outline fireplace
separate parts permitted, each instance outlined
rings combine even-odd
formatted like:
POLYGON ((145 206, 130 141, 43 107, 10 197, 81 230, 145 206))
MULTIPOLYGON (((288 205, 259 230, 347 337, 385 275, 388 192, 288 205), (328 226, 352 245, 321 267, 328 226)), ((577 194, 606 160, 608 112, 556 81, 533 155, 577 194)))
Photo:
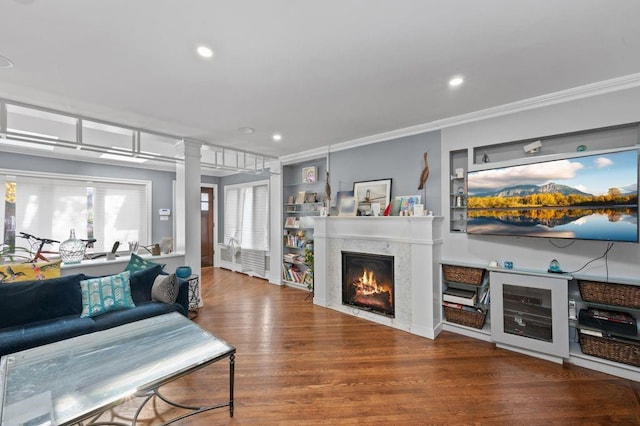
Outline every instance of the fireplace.
POLYGON ((354 307, 389 317, 395 318, 394 291, 394 257, 390 256, 373 254, 342 251, 342 304, 354 307))

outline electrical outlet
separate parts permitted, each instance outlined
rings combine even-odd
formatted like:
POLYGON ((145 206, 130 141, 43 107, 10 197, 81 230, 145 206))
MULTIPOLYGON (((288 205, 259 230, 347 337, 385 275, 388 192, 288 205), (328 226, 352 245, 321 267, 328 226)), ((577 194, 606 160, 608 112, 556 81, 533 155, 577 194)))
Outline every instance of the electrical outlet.
POLYGON ((577 319, 576 310, 576 301, 574 300, 569 300, 569 319, 573 320, 577 319))

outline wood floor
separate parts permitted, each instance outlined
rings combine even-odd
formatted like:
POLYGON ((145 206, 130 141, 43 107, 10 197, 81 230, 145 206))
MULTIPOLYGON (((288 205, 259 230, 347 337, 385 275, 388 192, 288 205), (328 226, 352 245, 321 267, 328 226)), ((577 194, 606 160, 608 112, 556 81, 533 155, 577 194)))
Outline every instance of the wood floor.
MULTIPOLYGON (((578 424, 583 425, 640 424, 640 384, 571 365, 563 366, 496 348, 491 344, 444 331, 433 341, 314 305, 305 292, 219 269, 203 269, 201 280, 205 306, 193 321, 236 347, 235 415, 231 419, 227 409, 218 409, 181 421, 182 425, 307 425, 330 424, 412 425, 433 424, 578 424)), ((224 360, 169 384, 163 391, 170 397, 183 402, 210 403, 227 398, 228 362, 224 360)), ((155 424, 175 412, 158 402, 158 415, 145 410, 143 424, 155 424)))

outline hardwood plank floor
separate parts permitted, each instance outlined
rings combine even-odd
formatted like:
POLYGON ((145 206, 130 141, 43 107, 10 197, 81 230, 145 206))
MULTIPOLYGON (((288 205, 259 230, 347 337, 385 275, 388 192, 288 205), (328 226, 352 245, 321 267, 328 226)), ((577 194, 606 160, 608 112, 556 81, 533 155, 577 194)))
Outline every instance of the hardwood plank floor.
MULTIPOLYGON (((236 347, 235 415, 231 419, 227 409, 220 409, 194 416, 178 424, 188 425, 228 425, 411 424, 579 424, 583 425, 640 424, 640 384, 571 365, 563 366, 496 348, 491 344, 445 331, 434 341, 314 305, 305 292, 287 287, 274 286, 265 281, 220 269, 207 268, 202 271, 201 282, 205 306, 193 321, 236 347)), ((162 389, 166 395, 179 401, 206 404, 227 398, 229 363, 225 360, 178 380, 162 389)), ((154 424, 177 413, 158 402, 156 413, 145 409, 143 424, 154 424)))

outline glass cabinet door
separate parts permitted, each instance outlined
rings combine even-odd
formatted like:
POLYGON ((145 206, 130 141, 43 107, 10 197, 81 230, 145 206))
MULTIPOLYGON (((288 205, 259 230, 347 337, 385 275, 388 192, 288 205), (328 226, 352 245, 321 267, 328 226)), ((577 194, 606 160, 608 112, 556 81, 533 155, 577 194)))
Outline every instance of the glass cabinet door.
POLYGON ((490 277, 492 290, 491 317, 491 330, 492 338, 498 346, 514 350, 523 349, 532 355, 538 354, 543 358, 562 363, 562 358, 569 358, 568 313, 568 284, 569 276, 518 271, 490 271, 490 277))
POLYGON ((553 342, 553 334, 551 301, 552 299, 551 290, 517 286, 504 284, 503 289, 503 312, 504 332, 510 334, 536 339, 548 342, 553 342))

